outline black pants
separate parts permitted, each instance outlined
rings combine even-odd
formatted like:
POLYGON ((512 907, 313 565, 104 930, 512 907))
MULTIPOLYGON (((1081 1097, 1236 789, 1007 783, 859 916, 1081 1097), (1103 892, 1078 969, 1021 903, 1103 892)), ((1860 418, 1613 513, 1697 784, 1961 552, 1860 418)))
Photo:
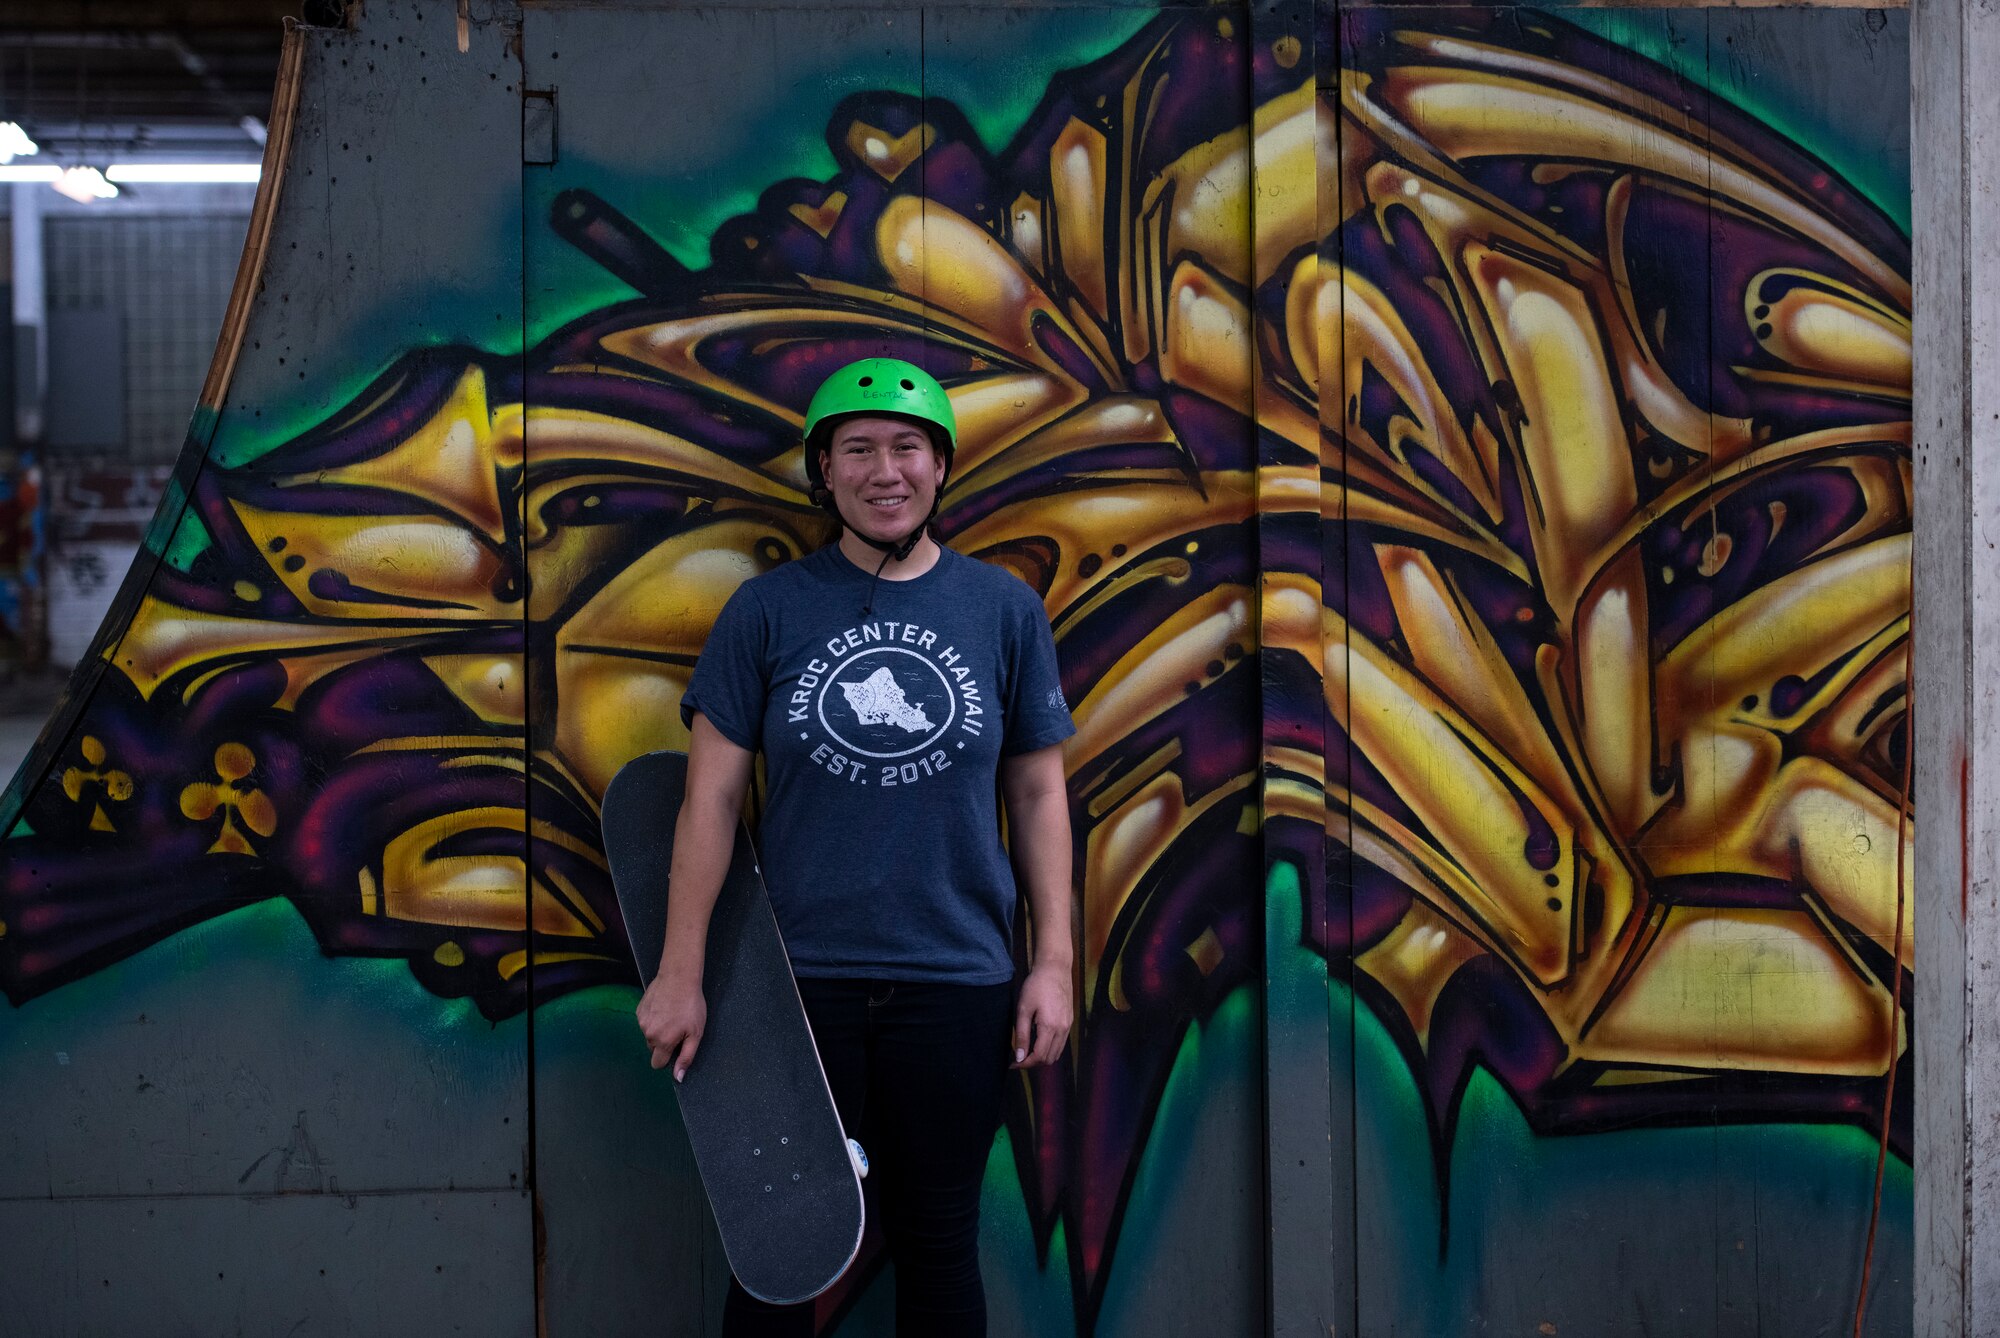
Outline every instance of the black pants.
MULTIPOLYGON (((867 1151, 872 1168, 863 1189, 867 1214, 882 1224, 896 1269, 896 1338, 981 1338, 986 1332, 985 1302, 976 1249, 980 1191, 1005 1092, 1011 1051, 1012 983, 984 986, 857 980, 800 979, 800 991, 842 1123, 867 1151)), ((813 1305, 775 1307, 752 1298, 732 1279, 723 1317, 725 1338, 804 1338, 813 1332, 813 1305)))

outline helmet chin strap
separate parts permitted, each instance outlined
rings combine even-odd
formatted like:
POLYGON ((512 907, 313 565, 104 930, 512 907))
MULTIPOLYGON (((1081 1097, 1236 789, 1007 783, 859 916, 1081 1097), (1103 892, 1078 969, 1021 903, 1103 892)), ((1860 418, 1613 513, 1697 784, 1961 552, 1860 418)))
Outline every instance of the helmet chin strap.
POLYGON ((851 524, 835 502, 832 507, 841 521, 844 530, 884 555, 873 576, 861 612, 864 617, 872 614, 873 599, 883 571, 891 560, 902 561, 907 559, 924 534, 931 520, 936 514, 938 503, 935 497, 930 512, 909 534, 899 541, 878 540, 867 535, 851 524))
POLYGON ((938 507, 938 500, 934 496, 933 505, 925 518, 904 538, 892 541, 873 538, 863 532, 851 522, 835 503, 834 509, 845 530, 867 545, 886 554, 884 567, 889 557, 898 562, 907 560, 935 517, 938 507))
POLYGON ((844 530, 865 544, 883 553, 884 557, 874 573, 862 611, 864 617, 872 613, 873 597, 883 571, 891 560, 900 562, 908 559, 936 516, 943 491, 943 481, 940 480, 931 508, 925 517, 908 535, 897 541, 877 539, 864 533, 848 519, 836 500, 827 492, 827 503, 841 523, 844 530))

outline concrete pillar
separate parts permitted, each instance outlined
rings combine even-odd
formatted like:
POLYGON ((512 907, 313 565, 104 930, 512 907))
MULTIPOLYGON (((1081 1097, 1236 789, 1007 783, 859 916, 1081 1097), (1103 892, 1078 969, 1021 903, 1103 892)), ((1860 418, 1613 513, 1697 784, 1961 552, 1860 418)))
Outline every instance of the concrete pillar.
POLYGON ((1915 336, 1916 637, 1913 682, 1917 925, 1916 1332, 1934 1338, 2000 1335, 2000 871, 2000 191, 2000 100, 1993 79, 2000 62, 2000 5, 1993 0, 1913 0, 1912 13, 1915 336))

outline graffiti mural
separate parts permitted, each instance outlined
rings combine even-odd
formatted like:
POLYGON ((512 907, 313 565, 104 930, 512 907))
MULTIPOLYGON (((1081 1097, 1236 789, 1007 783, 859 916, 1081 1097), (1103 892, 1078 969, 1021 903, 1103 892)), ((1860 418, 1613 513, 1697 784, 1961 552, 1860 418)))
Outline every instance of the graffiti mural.
POLYGON ((712 236, 710 265, 688 270, 601 194, 571 188, 539 224, 637 290, 516 355, 471 346, 368 350, 374 383, 312 430, 194 474, 170 549, 56 761, 25 793, 0 856, 0 982, 17 1005, 246 901, 290 899, 328 953, 402 959, 426 988, 500 1019, 568 992, 631 978, 597 835, 597 798, 624 760, 686 741, 676 708, 707 628, 734 587, 819 542, 796 437, 819 377, 852 358, 891 351, 919 359, 950 387, 963 438, 939 527, 954 547, 1012 570, 1047 603, 1080 733, 1068 751, 1083 937, 1081 1018, 1068 1069, 1035 1074, 1009 1118, 1023 1194, 1043 1250, 1061 1233, 1082 1325, 1093 1322, 1152 1118, 1186 1028, 1262 976, 1266 873, 1275 861, 1326 872, 1296 934, 1342 969, 1404 1054, 1446 1164, 1456 1106, 1474 1069, 1491 1072, 1542 1134, 1708 1119, 1851 1122, 1909 1148, 1907 1096, 1885 1112, 1881 1080, 1913 1043, 1891 992, 1913 963, 1904 790, 1910 527, 1908 254, 1903 236, 1833 173, 1768 128, 1611 44, 1553 20, 1360 11, 1301 36, 1255 44, 1228 17, 1176 10, 1054 83, 1005 147, 988 147, 951 103, 882 92, 850 96, 827 127, 832 177, 778 181, 712 236), (1268 691, 1258 668, 1310 669, 1305 692, 1268 691), (1323 757, 1287 754, 1290 738, 1327 739, 1323 757))
MULTIPOLYGON (((1910 554, 1908 257, 1900 235, 1817 163, 1667 77, 1564 32, 1508 36, 1501 26, 1420 32, 1355 18, 1343 35, 1340 270, 1288 295, 1288 311, 1341 322, 1346 591, 1327 600, 1328 704, 1351 743, 1352 786, 1335 833, 1354 854, 1351 951, 1361 986, 1402 1037, 1442 1126, 1474 1063, 1491 1068, 1543 1128, 1602 1128, 1720 1107, 1745 1117, 1881 1119, 1881 1075, 1905 1051, 1907 1018, 1891 1018, 1893 977, 1913 964, 1903 774, 1910 554)), ((1907 1156, 1909 1105, 1901 1103, 1891 1133, 1907 1156)))

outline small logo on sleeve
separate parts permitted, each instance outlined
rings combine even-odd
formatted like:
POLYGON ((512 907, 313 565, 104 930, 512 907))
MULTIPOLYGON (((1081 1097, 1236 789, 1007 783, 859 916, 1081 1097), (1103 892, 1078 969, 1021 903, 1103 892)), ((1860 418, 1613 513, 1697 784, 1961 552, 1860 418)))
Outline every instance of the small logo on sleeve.
POLYGON ((1058 687, 1049 689, 1046 699, 1046 705, 1053 710, 1067 711, 1068 707, 1061 689, 1058 687))

